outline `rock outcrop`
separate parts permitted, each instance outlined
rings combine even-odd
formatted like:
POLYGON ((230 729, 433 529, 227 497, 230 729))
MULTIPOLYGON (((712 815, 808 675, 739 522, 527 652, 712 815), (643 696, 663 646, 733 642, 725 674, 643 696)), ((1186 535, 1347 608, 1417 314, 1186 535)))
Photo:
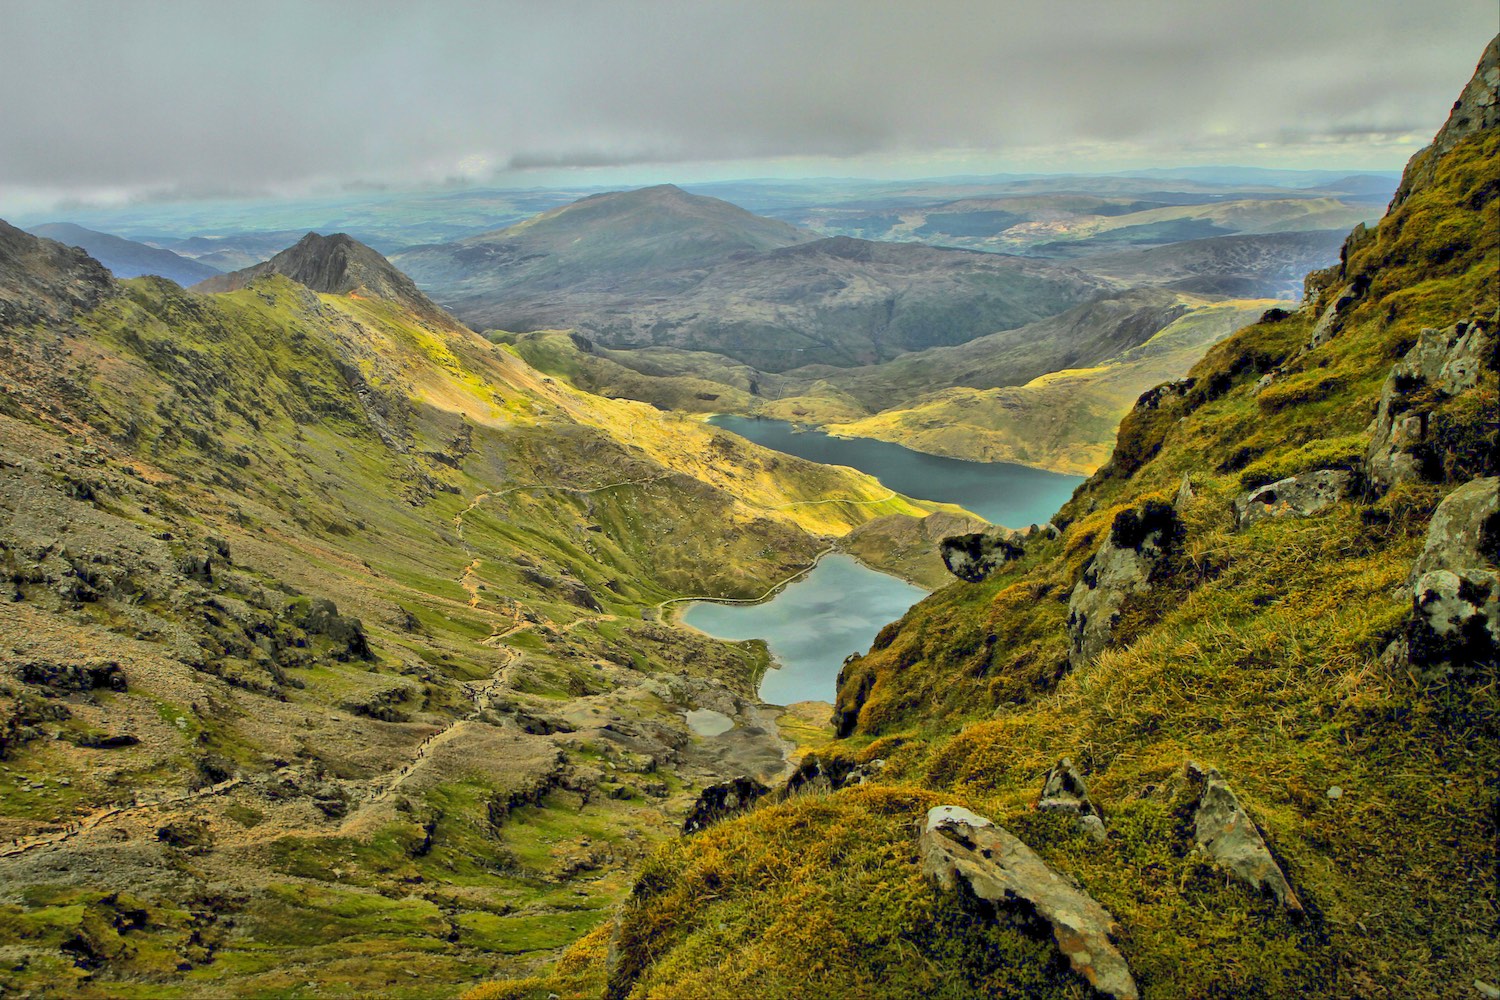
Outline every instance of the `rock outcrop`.
POLYGON ((1090 798, 1087 787, 1075 768, 1070 758, 1063 757, 1048 773, 1035 806, 1037 810, 1053 810, 1073 816, 1077 826, 1097 842, 1104 842, 1107 838, 1102 812, 1090 798))
POLYGON ((940 553, 947 569, 956 577, 970 583, 983 582, 1003 565, 1021 558, 1025 553, 1027 544, 1036 538, 1054 538, 1059 532, 1051 523, 1039 526, 1034 524, 1024 530, 996 527, 982 531, 947 537, 940 543, 940 553))
POLYGON ((1286 517, 1306 517, 1330 507, 1348 493, 1353 480, 1352 474, 1344 470, 1319 470, 1291 477, 1260 487, 1237 499, 1235 505, 1238 527, 1244 529, 1262 520, 1286 517))
POLYGON ((862 764, 845 757, 821 758, 817 753, 808 753, 800 762, 779 793, 782 799, 804 791, 828 793, 849 786, 861 784, 881 771, 884 766, 884 760, 879 759, 862 764))
POLYGON ((1420 678, 1432 680, 1453 676, 1462 681, 1494 676, 1500 653, 1500 504, 1500 478, 1490 477, 1469 482, 1450 493, 1434 511, 1423 550, 1410 571, 1413 607, 1405 637, 1405 659, 1420 678))
POLYGON ((1115 518, 1109 536, 1088 563, 1070 598, 1067 628, 1070 641, 1069 666, 1076 669, 1092 661, 1110 643, 1122 606, 1128 597, 1149 592, 1155 574, 1175 547, 1181 526, 1171 505, 1149 500, 1140 511, 1126 510, 1115 518))
POLYGON ((1362 282, 1355 281, 1341 288, 1324 309, 1310 334, 1305 349, 1311 350, 1321 346, 1336 336, 1342 327, 1344 318, 1354 305, 1360 301, 1368 287, 1368 278, 1362 282))
POLYGON ((1190 474, 1184 471, 1178 491, 1174 498, 1173 504, 1174 510, 1181 514, 1197 495, 1193 489, 1190 474))
POLYGON ((1430 145, 1413 157, 1408 164, 1390 206, 1392 211, 1414 192, 1430 183, 1435 174, 1438 162, 1461 141, 1468 136, 1486 129, 1500 127, 1500 36, 1496 36, 1486 47, 1472 77, 1453 106, 1449 117, 1430 145))
POLYGON ((740 777, 709 786, 703 789, 683 825, 683 833, 694 833, 728 817, 747 810, 758 800, 771 791, 767 786, 751 777, 740 777))
POLYGON ((918 844, 924 873, 935 880, 944 891, 954 892, 962 886, 995 908, 996 913, 1039 920, 1048 929, 1071 968, 1101 994, 1121 1000, 1134 1000, 1140 994, 1125 960, 1114 943, 1120 931, 1114 917, 1097 902, 1047 866, 1030 848, 1004 829, 961 807, 946 805, 930 809, 918 844))
POLYGON ((25 326, 36 323, 54 324, 65 320, 77 312, 87 311, 118 290, 109 272, 80 248, 66 246, 53 240, 37 238, 0 220, 0 329, 25 326))
POLYGON ((1487 358, 1493 355, 1493 336, 1486 321, 1458 322, 1446 329, 1424 329, 1403 359, 1394 365, 1383 387, 1375 418, 1370 425, 1371 441, 1365 456, 1364 471, 1371 482, 1384 489, 1404 480, 1443 478, 1440 454, 1446 450, 1446 428, 1432 417, 1443 402, 1477 385, 1487 358))
POLYGON ((1271 896, 1288 911, 1299 915, 1303 913, 1303 906, 1280 867, 1273 858, 1258 828, 1240 804, 1236 795, 1215 769, 1190 762, 1186 769, 1188 780, 1197 793, 1197 803, 1193 816, 1193 838, 1198 849, 1252 887, 1271 896))

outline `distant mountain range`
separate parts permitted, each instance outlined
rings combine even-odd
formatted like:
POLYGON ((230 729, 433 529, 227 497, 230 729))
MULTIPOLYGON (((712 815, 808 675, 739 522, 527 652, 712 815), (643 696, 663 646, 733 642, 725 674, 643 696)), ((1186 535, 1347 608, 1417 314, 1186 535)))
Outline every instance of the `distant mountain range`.
POLYGON ((885 361, 907 351, 960 342, 1053 315, 1109 289, 1110 284, 1063 265, 914 244, 886 244, 844 237, 831 238, 746 212, 736 206, 667 186, 593 196, 503 230, 450 244, 415 248, 392 258, 438 301, 475 327, 521 331, 571 327, 616 347, 668 346, 713 351, 774 371, 816 362, 844 366, 885 361))
POLYGON ((119 278, 128 278, 146 275, 156 275, 168 278, 185 287, 220 273, 219 269, 201 261, 189 259, 173 252, 82 227, 71 223, 51 223, 33 227, 28 231, 35 235, 71 246, 81 247, 119 278))

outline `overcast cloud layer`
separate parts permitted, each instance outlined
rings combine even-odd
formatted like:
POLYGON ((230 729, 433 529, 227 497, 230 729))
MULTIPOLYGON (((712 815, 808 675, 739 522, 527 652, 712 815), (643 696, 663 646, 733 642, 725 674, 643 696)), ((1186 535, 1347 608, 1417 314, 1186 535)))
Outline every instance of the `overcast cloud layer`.
POLYGON ((0 206, 56 198, 300 192, 339 186, 552 181, 561 173, 626 165, 665 181, 713 167, 720 177, 784 174, 913 175, 1010 170, 1097 170, 1207 162, 1278 166, 1395 169, 1436 130, 1497 26, 1495 0, 1358 0, 943 2, 882 3, 875 0, 445 3, 139 3, 0 0, 5 47, 0 76, 0 206))

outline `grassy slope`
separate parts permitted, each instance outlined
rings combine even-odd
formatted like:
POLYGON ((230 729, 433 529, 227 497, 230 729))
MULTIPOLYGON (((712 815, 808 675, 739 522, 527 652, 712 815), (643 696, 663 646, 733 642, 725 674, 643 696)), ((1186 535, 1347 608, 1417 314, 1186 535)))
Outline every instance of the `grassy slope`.
MULTIPOLYGON (((1251 326, 1213 349, 1193 372, 1197 386, 1186 398, 1127 418, 1113 459, 1065 508, 1066 532, 992 581, 943 589, 884 631, 869 654, 846 670, 846 699, 867 675, 874 683, 844 753, 888 761, 879 786, 799 799, 727 823, 658 852, 623 913, 608 970, 597 938, 585 943, 551 981, 481 990, 487 996, 528 995, 534 985, 591 995, 606 986, 636 996, 978 993, 1076 996, 1077 982, 1021 955, 1026 943, 970 920, 934 935, 934 901, 916 874, 911 823, 935 800, 967 804, 1003 822, 1121 918, 1124 951, 1146 996, 1460 996, 1497 970, 1494 774, 1500 771, 1496 689, 1425 689, 1375 663, 1408 611, 1400 589, 1436 502, 1453 483, 1408 483, 1375 500, 1349 499, 1319 517, 1232 531, 1231 498, 1249 487, 1296 472, 1357 462, 1382 381, 1422 328, 1495 313, 1500 132, 1470 137, 1446 158, 1435 182, 1410 198, 1353 252, 1348 275, 1368 274, 1372 285, 1338 338, 1300 356, 1317 310, 1251 326), (1112 647, 1090 666, 1065 676, 1067 595, 1117 512, 1174 494, 1184 472, 1194 481, 1180 565, 1165 586, 1127 610, 1112 647), (1240 794, 1314 915, 1296 925, 1184 850, 1181 770, 1188 758, 1218 766, 1240 794), (1082 767, 1114 833, 1103 848, 1030 808, 1046 768, 1065 754, 1082 767), (1250 394, 1259 373, 1281 365, 1276 391, 1250 394)), ((1494 373, 1455 405, 1458 413, 1495 412, 1494 373)), ((1484 447, 1458 458, 1457 479, 1482 472, 1484 447)))
MULTIPOLYGON (((749 696, 766 658, 758 644, 722 644, 641 619, 664 599, 690 594, 747 596, 800 568, 825 540, 877 515, 925 513, 867 477, 781 456, 637 403, 599 400, 541 375, 495 344, 376 300, 317 295, 276 276, 233 294, 205 298, 144 278, 63 330, 6 331, 0 438, 7 506, 0 561, 22 581, 0 627, 0 647, 29 660, 109 659, 122 663, 131 689, 71 700, 71 718, 42 722, 49 739, 7 741, 0 776, 0 829, 5 840, 46 832, 135 793, 176 793, 219 765, 246 776, 247 789, 196 804, 121 817, 122 845, 99 833, 8 861, 0 912, 1 988, 110 993, 416 991, 526 968, 589 928, 628 887, 621 869, 674 828, 670 816, 693 796, 684 777, 656 774, 652 757, 623 749, 600 727, 623 719, 650 732, 683 725, 667 689, 653 695, 649 676, 666 671, 749 696), (133 587, 74 605, 25 578, 56 538, 89 574, 121 572, 133 587), (374 659, 345 658, 324 638, 291 622, 299 593, 362 619, 374 659), (392 800, 368 800, 429 736, 453 724, 492 675, 505 679, 494 713, 457 726, 392 800), (322 817, 303 792, 266 793, 283 775, 351 796, 347 818, 322 817), (263 649, 236 631, 240 625, 309 644, 279 682, 263 649), (507 702, 572 722, 576 735, 524 737, 502 716, 507 702), (217 536, 232 553, 207 583, 184 578, 175 561, 212 547, 217 536), (204 822, 210 850, 158 844, 159 825, 204 822), (496 820, 492 804, 551 781, 560 759, 568 782, 496 820), (602 606, 592 612, 536 578, 579 580, 602 606), (107 752, 75 745, 84 735, 125 731, 141 742, 107 752), (648 783, 663 784, 663 800, 642 796, 648 783), (571 857, 602 857, 574 872, 571 857)), ((0 680, 0 713, 39 702, 0 680)))

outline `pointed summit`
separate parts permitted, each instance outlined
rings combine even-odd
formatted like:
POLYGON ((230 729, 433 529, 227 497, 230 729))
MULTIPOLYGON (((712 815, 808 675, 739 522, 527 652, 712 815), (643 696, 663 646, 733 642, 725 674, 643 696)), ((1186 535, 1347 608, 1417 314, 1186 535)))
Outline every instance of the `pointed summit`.
POLYGON ((396 302, 420 315, 446 318, 446 313, 423 294, 411 280, 378 252, 343 233, 326 236, 309 232, 296 244, 257 265, 200 282, 192 289, 204 292, 225 292, 243 288, 256 279, 269 274, 280 274, 319 293, 362 296, 396 302))

